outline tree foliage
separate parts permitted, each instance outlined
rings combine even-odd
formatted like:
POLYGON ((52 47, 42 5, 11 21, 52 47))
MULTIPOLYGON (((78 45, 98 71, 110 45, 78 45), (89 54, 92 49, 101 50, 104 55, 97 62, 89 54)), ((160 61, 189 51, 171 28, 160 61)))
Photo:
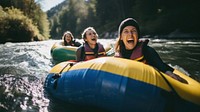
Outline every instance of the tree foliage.
MULTIPOLYGON (((39 33, 35 39, 38 40, 45 40, 49 38, 50 37, 49 33, 50 31, 49 27, 49 23, 46 13, 41 10, 41 6, 37 3, 36 4, 35 0, 0 0, 0 6, 2 6, 4 8, 9 7, 13 7, 20 10, 22 13, 23 11, 23 15, 30 19, 31 19, 32 23, 30 23, 36 26, 37 29, 38 27, 39 33)), ((21 33, 23 33, 22 31, 21 33)))
MULTIPOLYGON (((50 33, 53 38, 60 38, 65 31, 68 30, 75 33, 74 34, 75 36, 79 36, 80 38, 80 34, 83 30, 85 28, 92 25, 94 28, 97 23, 95 5, 95 0, 90 0, 90 2, 89 3, 84 1, 85 0, 69 0, 64 3, 62 3, 66 5, 58 6, 57 6, 60 10, 60 7, 62 7, 60 11, 53 15, 48 15, 51 17, 49 17, 51 28, 51 33, 50 33)), ((47 12, 50 13, 51 13, 51 11, 47 12)))
POLYGON ((12 7, 10 8, 5 8, 3 11, 3 9, 0 5, 0 43, 4 43, 8 41, 13 42, 28 42, 34 40, 39 34, 39 32, 37 28, 32 22, 32 20, 26 17, 21 11, 17 9, 12 7))
MULTIPOLYGON (((117 31, 119 25, 122 20, 128 17, 132 17, 136 19, 139 23, 143 35, 151 34, 152 35, 165 35, 177 30, 188 33, 195 33, 200 31, 198 27, 200 24, 200 18, 199 14, 200 10, 200 0, 193 0, 191 1, 185 0, 130 0, 65 0, 65 5, 61 6, 61 5, 55 9, 59 8, 56 13, 52 13, 49 15, 49 19, 51 22, 51 36, 59 38, 65 30, 71 30, 76 35, 80 35, 81 31, 83 31, 86 26, 94 26, 98 33, 104 33, 108 32, 117 31)), ((51 9, 48 13, 53 11, 51 9)))

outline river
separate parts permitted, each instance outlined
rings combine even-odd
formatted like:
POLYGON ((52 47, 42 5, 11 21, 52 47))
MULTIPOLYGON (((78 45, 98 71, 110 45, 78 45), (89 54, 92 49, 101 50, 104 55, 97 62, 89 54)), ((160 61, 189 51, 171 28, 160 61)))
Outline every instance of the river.
MULTIPOLYGON (((79 112, 98 111, 98 109, 92 109, 82 108, 82 107, 69 104, 65 105, 58 101, 52 101, 47 95, 44 90, 43 86, 45 78, 49 71, 54 65, 50 53, 51 46, 57 41, 55 40, 50 40, 46 41, 39 42, 17 43, 12 43, 0 44, 0 111, 3 112, 65 112, 79 112)), ((183 40, 151 39, 149 45, 156 49, 159 54, 163 60, 163 61, 176 68, 182 71, 196 80, 200 82, 200 40, 183 40)), ((107 42, 114 43, 114 39, 106 40, 100 39, 100 42, 105 43, 107 42)))

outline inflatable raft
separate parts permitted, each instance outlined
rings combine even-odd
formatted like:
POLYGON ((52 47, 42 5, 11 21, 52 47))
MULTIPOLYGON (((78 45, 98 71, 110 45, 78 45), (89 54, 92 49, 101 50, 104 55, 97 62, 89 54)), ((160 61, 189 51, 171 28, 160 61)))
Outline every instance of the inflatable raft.
POLYGON ((53 67, 46 78, 44 86, 46 91, 52 96, 57 99, 70 103, 81 105, 99 107, 110 111, 119 112, 183 112, 199 112, 200 108, 200 83, 196 81, 175 69, 175 73, 186 80, 187 80, 188 84, 182 83, 157 70, 150 66, 139 62, 120 58, 108 57, 105 57, 77 63, 71 62, 63 62, 53 67))
MULTIPOLYGON (((55 64, 65 61, 72 60, 76 60, 76 51, 78 47, 70 46, 64 46, 63 47, 62 42, 56 42, 52 47, 50 53, 51 51, 51 56, 52 56, 54 63, 57 63, 55 64)), ((106 44, 105 46, 104 44, 104 47, 108 56, 110 56, 114 54, 114 50, 112 46, 110 44, 106 44)))
POLYGON ((54 63, 59 63, 65 61, 71 60, 75 60, 76 58, 76 51, 78 47, 68 46, 64 46, 63 47, 62 42, 56 42, 52 47, 50 53, 51 51, 51 55, 53 59, 54 63))

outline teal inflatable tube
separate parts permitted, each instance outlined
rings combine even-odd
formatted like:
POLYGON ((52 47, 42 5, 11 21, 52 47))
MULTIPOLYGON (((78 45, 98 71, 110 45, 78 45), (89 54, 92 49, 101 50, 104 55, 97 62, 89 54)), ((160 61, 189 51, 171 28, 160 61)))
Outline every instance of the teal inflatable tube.
POLYGON ((74 49, 69 49, 69 47, 58 47, 60 48, 56 48, 51 51, 51 56, 52 56, 55 63, 59 63, 65 61, 72 60, 76 60, 76 51, 74 50, 78 49, 74 47, 74 49))
MULTIPOLYGON (((52 47, 50 52, 52 57, 55 64, 57 64, 64 61, 75 60, 76 60, 76 51, 78 48, 79 47, 69 46, 64 46, 63 47, 62 42, 58 43, 55 43, 52 47)), ((114 47, 109 44, 105 45, 104 47, 106 51, 107 56, 110 56, 114 55, 114 47)))

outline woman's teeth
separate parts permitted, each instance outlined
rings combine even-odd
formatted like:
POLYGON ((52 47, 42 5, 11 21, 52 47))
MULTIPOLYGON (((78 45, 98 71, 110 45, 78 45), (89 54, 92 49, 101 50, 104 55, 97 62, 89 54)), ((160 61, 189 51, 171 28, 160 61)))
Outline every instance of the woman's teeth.
POLYGON ((129 40, 126 42, 131 43, 135 42, 133 41, 135 40, 129 40))

